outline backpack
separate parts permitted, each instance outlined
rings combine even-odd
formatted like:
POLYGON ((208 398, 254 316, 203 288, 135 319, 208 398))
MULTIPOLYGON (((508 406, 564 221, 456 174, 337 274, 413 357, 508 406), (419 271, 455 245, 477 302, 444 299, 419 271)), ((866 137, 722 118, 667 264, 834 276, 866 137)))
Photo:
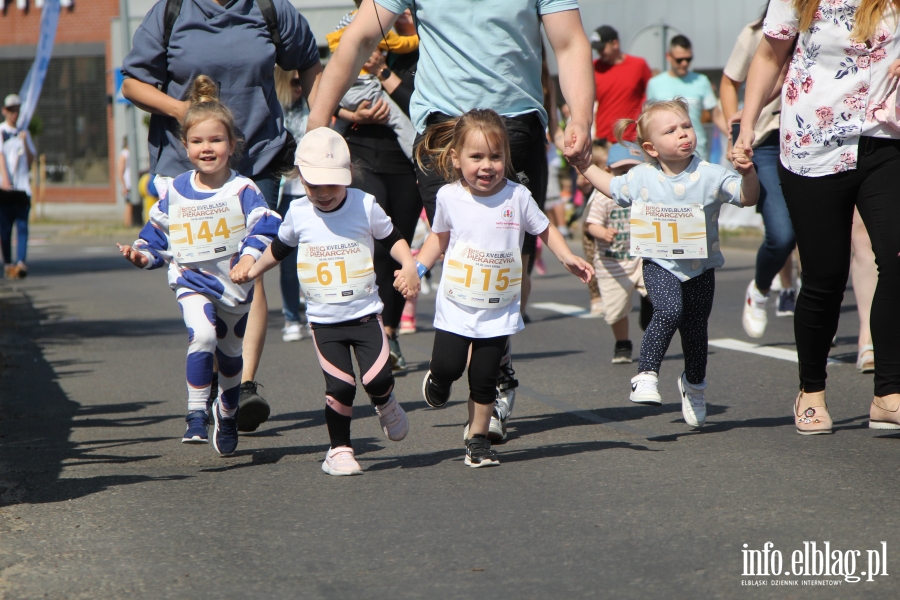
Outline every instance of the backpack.
MULTIPOLYGON (((267 29, 270 35, 272 41, 276 48, 276 57, 283 53, 283 46, 278 27, 277 14, 272 0, 256 0, 266 24, 267 29)), ((164 24, 163 47, 168 48, 169 43, 174 25, 180 13, 182 5, 184 0, 166 0, 166 6, 164 18, 164 24)))

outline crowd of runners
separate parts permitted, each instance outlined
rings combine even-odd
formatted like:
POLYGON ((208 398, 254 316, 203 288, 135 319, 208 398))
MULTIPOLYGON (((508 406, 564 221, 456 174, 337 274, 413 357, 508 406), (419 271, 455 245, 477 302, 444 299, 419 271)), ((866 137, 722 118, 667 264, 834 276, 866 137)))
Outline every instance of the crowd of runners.
MULTIPOLYGON (((363 0, 327 36, 332 54, 324 71, 310 26, 287 0, 161 0, 147 14, 123 67, 125 97, 152 114, 149 141, 153 182, 159 197, 137 241, 119 249, 137 268, 165 267, 188 331, 186 443, 209 443, 223 456, 235 452, 240 431, 255 431, 270 415, 255 381, 265 341, 267 306, 262 274, 279 265, 286 342, 311 337, 325 381, 325 419, 331 444, 321 468, 332 476, 361 474, 350 437, 357 374, 389 440, 404 440, 411 424, 394 389, 393 372, 407 368, 397 335, 415 331, 415 301, 427 289, 435 300, 434 347, 421 395, 432 409, 445 406, 454 384, 468 371, 468 418, 464 430, 465 464, 476 468, 500 464, 491 442, 504 441, 518 383, 512 363, 512 336, 525 328, 532 273, 543 271, 541 252, 549 251, 587 287, 581 300, 613 329, 612 363, 632 363, 629 317, 638 295, 642 335, 636 376, 622 379, 622 400, 659 406, 661 363, 677 330, 684 350, 684 372, 673 374, 687 426, 702 427, 706 419, 708 321, 715 295, 715 270, 723 265, 718 225, 723 205, 758 208, 766 230, 743 306, 742 327, 752 339, 764 336, 770 295, 778 316, 793 316, 799 361, 799 389, 791 408, 798 434, 832 433, 832 419, 825 397, 825 367, 851 265, 860 318, 859 370, 875 373, 869 427, 900 430, 900 229, 900 118, 896 94, 900 65, 900 0, 774 0, 740 33, 716 94, 708 77, 690 70, 694 45, 682 34, 670 39, 667 70, 654 75, 643 59, 623 53, 616 29, 605 24, 586 36, 576 0, 508 0, 493 2, 425 0, 363 0), (711 161, 706 123, 714 124, 728 142, 725 160, 711 161), (558 77, 550 77, 543 38, 557 59, 558 77), (566 239, 577 230, 585 256, 575 255, 566 239)), ((0 221, 6 241, 10 226, 4 208, 0 221)), ((3 114, 15 112, 15 99, 6 98, 3 114)), ((7 241, 3 259, 14 266, 7 241)), ((4 190, 11 177, 0 169, 4 190)))

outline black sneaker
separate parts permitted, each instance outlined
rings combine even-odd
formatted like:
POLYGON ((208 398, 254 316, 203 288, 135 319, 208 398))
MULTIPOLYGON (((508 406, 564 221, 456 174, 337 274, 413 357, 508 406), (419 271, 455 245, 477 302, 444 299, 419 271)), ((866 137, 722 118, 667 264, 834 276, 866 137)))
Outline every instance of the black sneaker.
POLYGON ((468 466, 475 468, 494 466, 499 466, 500 462, 491 447, 491 442, 484 435, 476 435, 466 441, 466 454, 464 462, 468 466))
POLYGON ((257 393, 258 382, 254 381, 242 382, 240 386, 239 411, 239 415, 237 423, 237 430, 241 432, 253 432, 263 423, 267 420, 270 415, 270 405, 257 393))
POLYGON ((451 392, 451 386, 444 386, 434 381, 430 369, 426 374, 423 381, 423 395, 424 399, 429 406, 433 408, 442 408, 449 399, 451 392))
POLYGON ((400 348, 396 335, 392 336, 388 336, 388 340, 390 353, 391 367, 392 371, 401 371, 407 369, 407 364, 400 348))
POLYGON ((624 341, 619 341, 615 342, 614 355, 611 362, 614 364, 628 364, 632 363, 632 356, 633 346, 631 340, 626 340, 624 341))
POLYGON ((795 312, 796 299, 794 290, 792 289, 781 290, 778 299, 776 311, 776 316, 779 317, 793 316, 795 312))
POLYGON ((653 314, 653 305, 648 296, 641 296, 640 303, 640 312, 639 323, 642 331, 645 331, 649 325, 653 314))

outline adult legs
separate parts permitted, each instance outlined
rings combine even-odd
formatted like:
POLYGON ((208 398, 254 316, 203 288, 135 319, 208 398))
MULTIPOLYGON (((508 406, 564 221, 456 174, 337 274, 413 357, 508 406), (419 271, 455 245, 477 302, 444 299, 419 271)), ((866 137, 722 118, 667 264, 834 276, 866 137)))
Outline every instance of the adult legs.
POLYGON ((4 265, 10 265, 14 262, 11 250, 11 242, 13 225, 15 220, 15 206, 10 197, 4 192, 0 191, 0 248, 2 248, 2 257, 4 265))
MULTIPOLYGON (((287 322, 306 323, 306 313, 301 309, 299 280, 297 274, 297 250, 295 249, 280 263, 280 283, 283 309, 282 311, 287 322)), ((290 205, 297 197, 292 195, 283 193, 278 203, 277 212, 284 218, 289 209, 290 205)))
POLYGON ((16 262, 20 267, 23 267, 26 259, 29 230, 29 226, 28 222, 30 210, 30 199, 17 205, 15 215, 15 220, 17 239, 17 247, 16 262))
MULTIPOLYGON (((756 149, 753 158, 761 186, 760 208, 765 227, 765 238, 757 254, 755 280, 757 288, 765 295, 770 291, 772 281, 790 257, 795 245, 795 238, 791 221, 778 176, 779 152, 778 146, 764 144, 756 149)), ((777 142, 777 134, 773 137, 777 142)))
POLYGON ((858 367, 864 358, 863 354, 869 353, 869 360, 872 354, 872 338, 870 330, 870 315, 872 303, 878 279, 878 272, 870 238, 858 210, 855 209, 851 236, 852 255, 851 264, 851 274, 859 321, 858 346, 858 367))

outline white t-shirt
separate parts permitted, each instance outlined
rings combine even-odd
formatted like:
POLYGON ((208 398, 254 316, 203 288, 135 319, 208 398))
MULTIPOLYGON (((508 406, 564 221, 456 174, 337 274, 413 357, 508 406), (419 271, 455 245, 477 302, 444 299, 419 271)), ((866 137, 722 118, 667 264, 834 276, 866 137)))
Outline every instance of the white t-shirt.
POLYGON ((131 178, 130 157, 130 153, 127 148, 123 148, 120 152, 120 158, 124 158, 125 166, 123 174, 124 190, 126 197, 131 189, 131 178))
MULTIPOLYGON (((352 188, 347 188, 347 199, 338 209, 328 212, 320 211, 304 196, 292 202, 279 230, 278 237, 286 245, 296 247, 302 244, 337 244, 360 241, 367 244, 370 254, 374 255, 374 242, 389 237, 394 229, 390 219, 371 194, 352 188)), ((381 313, 383 306, 378 294, 378 289, 376 284, 368 296, 341 303, 327 303, 308 301, 307 316, 311 322, 325 324, 338 323, 360 318, 373 313, 381 313)))
POLYGON ((12 185, 15 190, 23 191, 31 197, 31 191, 29 177, 29 169, 26 152, 26 144, 33 156, 36 152, 30 133, 26 132, 26 137, 24 141, 18 137, 17 130, 9 125, 5 121, 0 124, 0 137, 2 141, 3 156, 12 185))
MULTIPOLYGON (((449 244, 445 255, 443 268, 446 273, 449 261, 456 244, 461 242, 478 249, 488 251, 499 251, 522 247, 525 233, 536 235, 546 230, 550 223, 525 186, 508 181, 506 185, 499 193, 489 197, 474 196, 465 190, 459 182, 446 185, 437 192, 435 215, 432 230, 436 233, 450 232, 449 244)), ((490 309, 465 306, 452 301, 444 295, 445 276, 442 280, 441 292, 437 295, 434 327, 445 331, 472 338, 488 338, 514 334, 524 328, 520 313, 520 298, 505 306, 490 309)))

